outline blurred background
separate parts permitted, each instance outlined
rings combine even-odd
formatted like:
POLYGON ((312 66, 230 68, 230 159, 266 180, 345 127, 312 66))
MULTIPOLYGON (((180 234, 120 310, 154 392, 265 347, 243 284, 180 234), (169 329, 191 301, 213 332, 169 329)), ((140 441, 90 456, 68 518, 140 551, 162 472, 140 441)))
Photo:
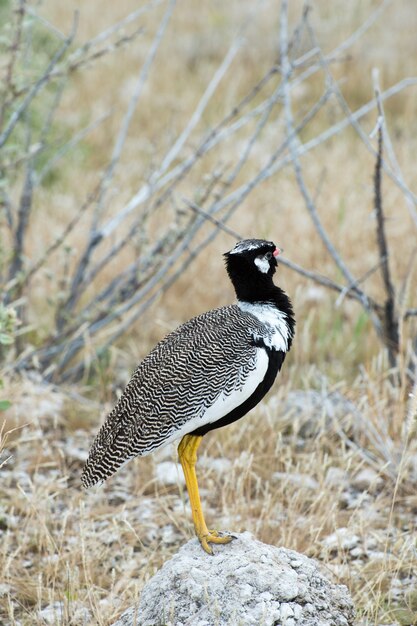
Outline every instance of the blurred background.
MULTIPOLYGON (((362 286, 371 295, 382 298, 374 208, 375 136, 368 138, 378 120, 372 71, 377 71, 379 89, 389 95, 383 103, 389 143, 387 153, 389 173, 383 180, 383 205, 392 271, 398 287, 410 273, 417 218, 412 186, 415 32, 416 13, 408 2, 304 5, 300 2, 291 3, 288 27, 292 121, 288 126, 280 64, 280 7, 273 3, 210 3, 203 7, 152 2, 140 8, 123 4, 97 12, 95 7, 45 4, 25 7, 25 20, 6 3, 3 10, 12 52, 4 48, 3 150, 3 275, 8 305, 17 301, 19 369, 36 368, 55 381, 89 375, 91 363, 115 358, 117 348, 127 348, 133 362, 173 325, 190 315, 233 298, 228 281, 222 279, 222 252, 230 248, 236 239, 191 207, 190 202, 243 237, 267 237, 282 246, 289 260, 346 286, 346 280, 320 238, 291 164, 294 151, 300 156, 306 190, 330 239, 356 281, 373 269, 362 286), (289 147, 287 139, 292 125, 295 131, 289 147)), ((279 278, 293 297, 298 314, 317 339, 314 350, 300 341, 298 357, 314 362, 333 359, 330 374, 348 376, 380 347, 370 329, 369 312, 345 299, 336 309, 334 294, 316 288, 312 282, 283 269, 279 278), (343 354, 343 372, 335 365, 343 354)))
POLYGON ((413 0, 308 2, 172 1, 98 3, 6 1, 0 3, 1 43, 0 133, 1 279, 0 331, 2 483, 3 583, 5 623, 106 623, 130 602, 147 576, 191 535, 173 451, 162 457, 136 461, 95 495, 80 493, 79 474, 93 434, 140 359, 168 332, 197 313, 232 302, 234 295, 224 270, 222 255, 240 238, 265 237, 285 249, 276 279, 293 300, 297 321, 297 337, 278 382, 263 406, 216 437, 207 437, 203 480, 217 525, 251 530, 260 540, 282 544, 319 558, 352 590, 363 624, 412 623, 417 609, 416 558, 411 539, 416 520, 415 376, 417 324, 416 267, 417 218, 416 173, 417 12, 413 0))

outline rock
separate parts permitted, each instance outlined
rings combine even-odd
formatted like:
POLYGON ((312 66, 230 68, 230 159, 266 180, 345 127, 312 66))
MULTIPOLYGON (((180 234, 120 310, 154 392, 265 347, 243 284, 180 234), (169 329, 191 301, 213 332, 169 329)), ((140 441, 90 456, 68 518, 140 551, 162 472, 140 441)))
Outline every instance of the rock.
POLYGON ((171 461, 164 461, 157 464, 155 468, 155 476, 158 482, 166 486, 178 485, 180 484, 184 485, 185 481, 183 473, 180 464, 175 463, 171 461))
POLYGON ((343 395, 338 392, 320 392, 313 390, 295 390, 288 393, 287 397, 284 404, 284 413, 291 424, 291 429, 303 438, 310 438, 316 436, 322 429, 333 431, 339 428, 343 430, 347 429, 352 419, 355 424, 360 423, 361 417, 360 413, 355 405, 343 395))
POLYGON ((319 483, 315 479, 310 476, 306 474, 294 473, 279 472, 275 472, 271 475, 271 479, 281 483, 288 483, 292 484, 297 487, 315 491, 319 488, 319 483))
POLYGON ((249 533, 237 534, 234 541, 229 544, 213 548, 216 553, 212 556, 206 554, 195 539, 188 542, 156 574, 145 586, 138 605, 127 610, 113 626, 210 626, 343 626, 354 625, 354 610, 352 601, 346 587, 332 583, 322 572, 318 563, 294 551, 264 544, 256 540, 249 533))
POLYGON ((360 541, 359 536, 355 534, 349 529, 345 527, 341 527, 334 532, 323 540, 323 544, 329 551, 336 552, 340 550, 349 551, 357 547, 360 541))
POLYGON ((361 491, 367 491, 373 493, 379 491, 383 485, 384 481, 373 469, 369 468, 364 468, 356 475, 352 481, 353 487, 361 491))
POLYGON ((232 462, 228 459, 224 458, 214 458, 206 456, 202 456, 199 460, 199 466, 213 471, 217 474, 225 473, 231 470, 232 466, 232 462))
MULTIPOLYGON (((40 610, 38 613, 39 624, 46 625, 44 624, 53 625, 67 623, 66 616, 66 611, 63 602, 57 601, 40 610)), ((71 626, 87 626, 93 623, 91 612, 76 601, 71 603, 71 621, 70 619, 71 626)))
POLYGON ((41 623, 52 624, 59 623, 63 619, 64 611, 63 602, 57 601, 45 607, 39 611, 38 616, 42 621, 41 623))
POLYGON ((342 488, 348 487, 349 483, 346 472, 340 468, 334 466, 330 466, 327 470, 325 478, 325 484, 330 486, 342 488))

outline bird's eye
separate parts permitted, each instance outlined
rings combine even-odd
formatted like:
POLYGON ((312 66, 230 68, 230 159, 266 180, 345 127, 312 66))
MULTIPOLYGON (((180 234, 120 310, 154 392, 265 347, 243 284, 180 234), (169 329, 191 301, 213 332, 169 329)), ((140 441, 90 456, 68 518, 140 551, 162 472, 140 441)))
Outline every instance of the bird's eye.
POLYGON ((265 258, 268 260, 271 260, 273 255, 272 252, 268 252, 265 254, 265 258))

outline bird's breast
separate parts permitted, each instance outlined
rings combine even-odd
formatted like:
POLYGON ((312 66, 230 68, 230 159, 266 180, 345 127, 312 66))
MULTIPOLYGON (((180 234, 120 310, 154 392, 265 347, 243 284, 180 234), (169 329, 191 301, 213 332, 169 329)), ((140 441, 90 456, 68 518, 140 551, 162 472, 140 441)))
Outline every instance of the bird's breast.
POLYGON ((242 404, 253 394, 260 383, 264 380, 269 364, 269 357, 267 351, 260 347, 256 349, 256 355, 253 368, 243 377, 236 381, 231 391, 227 392, 223 391, 218 397, 213 404, 206 409, 201 421, 203 423, 212 423, 223 417, 242 404))
POLYGON ((283 352, 287 352, 289 347, 289 342, 292 337, 291 331, 287 321, 287 316, 275 306, 267 303, 251 303, 238 301, 238 305, 242 312, 250 313, 253 316, 260 322, 260 326, 254 328, 253 337, 255 341, 255 345, 263 345, 267 348, 283 352))

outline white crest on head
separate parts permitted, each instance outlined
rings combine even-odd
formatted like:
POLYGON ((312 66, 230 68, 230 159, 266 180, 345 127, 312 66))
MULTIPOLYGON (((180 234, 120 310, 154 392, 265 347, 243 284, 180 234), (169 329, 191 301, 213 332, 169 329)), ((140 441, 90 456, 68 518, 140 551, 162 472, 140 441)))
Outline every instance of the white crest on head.
POLYGON ((268 273, 269 269, 270 269, 270 265, 268 261, 265 257, 260 255, 260 256, 254 259, 255 264, 262 273, 268 273))
POLYGON ((231 254, 238 254, 242 253, 246 251, 255 250, 259 248, 261 243, 265 244, 267 242, 265 242, 258 240, 244 240, 239 242, 234 246, 234 248, 228 253, 231 254))
POLYGON ((291 332, 287 322, 287 315, 278 309, 274 305, 266 303, 251 303, 242 301, 238 301, 238 305, 241 311, 249 313, 256 317, 261 323, 265 325, 270 332, 267 337, 263 336, 261 337, 266 345, 276 350, 288 352, 288 342, 291 336, 291 332))

